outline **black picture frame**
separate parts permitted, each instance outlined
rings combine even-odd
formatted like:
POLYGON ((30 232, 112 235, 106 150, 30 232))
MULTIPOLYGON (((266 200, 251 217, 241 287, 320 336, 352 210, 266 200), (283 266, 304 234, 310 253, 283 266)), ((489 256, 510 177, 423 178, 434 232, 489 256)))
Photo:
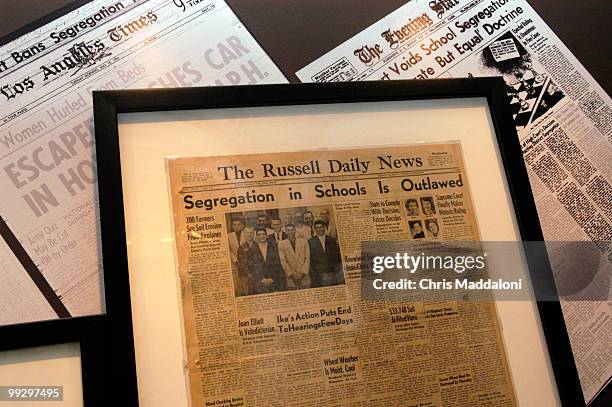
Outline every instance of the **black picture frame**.
MULTIPOLYGON (((1 326, 0 330, 0 352, 5 351, 53 345, 72 343, 79 343, 80 350, 83 405, 87 407, 107 406, 109 375, 107 360, 106 318, 100 315, 94 316, 79 317, 1 326)), ((40 383, 31 383, 32 387, 40 383)), ((6 382, 2 385, 11 385, 6 382)))
POLYGON ((612 384, 609 382, 595 398, 589 403, 589 407, 604 407, 612 405, 612 384))
MULTIPOLYGON (((504 82, 501 78, 468 78, 462 79, 327 83, 319 84, 260 85, 250 86, 116 91, 93 91, 96 148, 106 306, 110 335, 110 364, 114 372, 112 387, 123 394, 123 402, 133 406, 138 403, 128 268, 118 126, 118 113, 205 109, 227 109, 245 107, 348 103, 411 100, 427 100, 484 97, 487 101, 521 236, 524 241, 543 241, 543 236, 515 128, 510 114, 504 82)), ((565 406, 581 406, 585 404, 560 304, 552 301, 538 301, 537 306, 561 402, 565 406)), ((540 259, 538 271, 529 268, 536 292, 539 284, 550 286, 553 276, 547 259, 540 259)), ((526 251, 527 262, 531 264, 531 254, 526 251)))

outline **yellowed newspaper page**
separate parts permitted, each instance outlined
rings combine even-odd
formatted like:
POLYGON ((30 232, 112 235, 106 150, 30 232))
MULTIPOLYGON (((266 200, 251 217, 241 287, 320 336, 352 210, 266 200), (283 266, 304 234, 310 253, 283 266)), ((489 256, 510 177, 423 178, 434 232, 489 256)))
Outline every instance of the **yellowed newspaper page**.
POLYGON ((374 301, 362 294, 362 242, 479 240, 479 233, 459 142, 448 143, 211 157, 173 158, 167 162, 174 221, 178 275, 181 289, 187 382, 192 406, 460 406, 516 406, 515 398, 493 301, 374 301))

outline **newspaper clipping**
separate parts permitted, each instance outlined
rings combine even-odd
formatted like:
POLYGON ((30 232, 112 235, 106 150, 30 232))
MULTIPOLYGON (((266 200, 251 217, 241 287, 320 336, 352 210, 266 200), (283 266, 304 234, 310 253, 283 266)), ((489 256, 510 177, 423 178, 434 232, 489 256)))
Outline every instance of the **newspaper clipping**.
MULTIPOLYGON (((297 72, 297 76, 304 82, 318 82, 366 80, 421 79, 480 76, 503 76, 510 99, 512 113, 524 155, 545 238, 550 241, 593 241, 600 249, 594 256, 593 272, 585 273, 585 288, 580 296, 584 301, 561 302, 586 400, 590 401, 612 377, 611 329, 612 301, 594 301, 610 295, 612 220, 612 100, 525 0, 412 0, 297 72)), ((551 252, 553 267, 564 260, 557 260, 551 252)))
POLYGON ((336 405, 341 399, 343 405, 457 406, 461 405, 516 406, 516 402, 493 301, 436 301, 425 302, 367 301, 361 293, 361 245, 363 241, 479 240, 479 234, 459 142, 439 144, 212 157, 172 158, 167 164, 173 213, 186 359, 186 376, 192 406, 336 405))
POLYGON ((286 82, 282 74, 224 1, 110 0, 95 0, 7 44, 0 47, 0 271, 0 325, 104 313, 101 250, 98 221, 92 102, 91 91, 98 90, 250 84, 286 82))

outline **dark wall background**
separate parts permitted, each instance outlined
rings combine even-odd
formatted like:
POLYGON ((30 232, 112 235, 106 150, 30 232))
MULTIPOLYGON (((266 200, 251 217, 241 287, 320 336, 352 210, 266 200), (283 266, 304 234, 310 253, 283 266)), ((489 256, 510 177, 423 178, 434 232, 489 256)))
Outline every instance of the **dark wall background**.
MULTIPOLYGON (((294 72, 405 3, 403 0, 226 0, 236 13, 280 68, 291 81, 297 81, 294 72)), ((612 36, 612 5, 606 0, 529 0, 529 2, 608 93, 612 95, 611 48, 609 40, 612 36)), ((16 31, 51 13, 58 13, 87 2, 83 0, 0 0, 0 39, 14 36, 16 31)))

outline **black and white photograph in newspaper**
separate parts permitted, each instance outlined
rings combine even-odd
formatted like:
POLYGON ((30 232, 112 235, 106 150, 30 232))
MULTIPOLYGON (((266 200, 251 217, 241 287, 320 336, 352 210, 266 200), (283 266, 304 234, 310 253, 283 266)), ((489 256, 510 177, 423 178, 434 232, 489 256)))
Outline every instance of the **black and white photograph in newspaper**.
POLYGON ((227 226, 235 296, 243 296, 340 285, 345 283, 337 232, 331 206, 318 206, 283 208, 227 213, 225 217, 227 226))

